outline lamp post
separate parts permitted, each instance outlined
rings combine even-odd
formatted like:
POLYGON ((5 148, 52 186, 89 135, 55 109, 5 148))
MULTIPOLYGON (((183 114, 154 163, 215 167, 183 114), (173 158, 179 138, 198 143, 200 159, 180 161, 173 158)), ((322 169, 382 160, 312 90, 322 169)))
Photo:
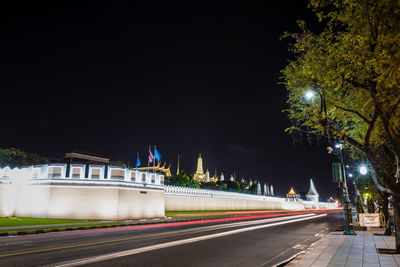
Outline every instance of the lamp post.
MULTIPOLYGON (((339 153, 341 169, 343 180, 343 184, 342 188, 343 194, 343 203, 345 226, 345 230, 343 234, 346 235, 357 235, 354 231, 350 229, 350 224, 352 221, 351 207, 351 203, 349 198, 348 191, 346 175, 344 160, 342 149, 343 149, 343 145, 339 142, 339 153)), ((339 134, 340 130, 339 123, 340 122, 336 121, 337 125, 337 131, 339 134)), ((334 146, 337 147, 337 145, 334 146)))
MULTIPOLYGON (((348 193, 347 181, 346 176, 345 166, 343 156, 342 150, 343 146, 340 142, 340 140, 339 139, 339 144, 334 145, 340 151, 339 155, 340 159, 340 172, 343 179, 343 184, 342 188, 343 194, 343 204, 344 214, 345 224, 344 222, 345 228, 344 235, 357 235, 354 231, 350 229, 350 224, 352 220, 351 211, 351 205, 348 193)), ((315 95, 315 91, 311 89, 305 92, 304 96, 307 101, 312 101, 315 95)), ((340 132, 339 122, 336 119, 337 128, 338 136, 340 132)), ((330 151, 327 153, 331 153, 332 149, 328 150, 330 151)))

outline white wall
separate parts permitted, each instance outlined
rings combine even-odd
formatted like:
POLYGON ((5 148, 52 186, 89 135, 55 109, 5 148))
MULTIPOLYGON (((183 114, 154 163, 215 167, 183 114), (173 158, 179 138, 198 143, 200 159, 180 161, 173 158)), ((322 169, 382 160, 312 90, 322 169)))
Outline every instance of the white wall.
POLYGON ((173 186, 165 186, 165 211, 187 211, 222 210, 245 210, 280 209, 296 209, 301 210, 305 208, 301 201, 289 201, 284 198, 238 193, 203 189, 189 188, 173 186))
POLYGON ((131 181, 130 174, 131 170, 121 169, 125 172, 129 172, 129 175, 124 175, 122 180, 114 180, 110 177, 100 176, 97 180, 83 177, 75 178, 66 177, 65 169, 66 165, 59 164, 9 170, 0 169, 0 217, 12 216, 23 217, 58 218, 83 219, 116 220, 164 217, 164 187, 161 181, 163 176, 156 174, 156 179, 154 183, 150 180, 151 176, 145 173, 149 178, 144 181, 131 181), (56 177, 52 171, 53 166, 62 167, 61 175, 56 177))
MULTIPOLYGON (((33 166, 26 168, 18 169, 0 168, 0 217, 12 216, 27 217, 86 219, 115 220, 163 217, 166 211, 194 211, 217 210, 251 210, 274 209, 292 209, 301 210, 317 207, 314 201, 290 200, 284 198, 202 189, 189 188, 173 186, 164 186, 162 175, 142 172, 116 167, 111 167, 118 170, 116 177, 102 173, 97 179, 82 176, 78 174, 76 178, 66 177, 66 165, 62 164, 52 165, 33 166), (136 172, 136 179, 131 179, 131 172, 136 172), (155 175, 154 184, 151 179, 151 175, 155 175), (143 174, 145 179, 141 180, 143 174)), ((326 203, 318 202, 319 208, 337 208, 337 203, 326 203)), ((91 169, 100 166, 89 166, 89 175, 91 169)))

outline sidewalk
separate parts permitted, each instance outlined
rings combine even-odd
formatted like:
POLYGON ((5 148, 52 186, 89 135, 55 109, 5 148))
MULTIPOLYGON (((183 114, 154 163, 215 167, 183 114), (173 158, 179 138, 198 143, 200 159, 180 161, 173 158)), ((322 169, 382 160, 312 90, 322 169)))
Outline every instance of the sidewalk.
MULTIPOLYGON (((357 231, 357 236, 346 236, 341 233, 343 232, 332 232, 315 243, 302 254, 287 264, 288 267, 301 267, 310 266, 315 267, 330 266, 334 267, 345 266, 349 267, 370 266, 382 266, 386 267, 393 266, 400 266, 400 255, 378 254, 377 252, 377 248, 395 248, 394 236, 374 236, 373 233, 377 233, 377 231, 357 231)), ((383 233, 381 230, 379 233, 383 233)))

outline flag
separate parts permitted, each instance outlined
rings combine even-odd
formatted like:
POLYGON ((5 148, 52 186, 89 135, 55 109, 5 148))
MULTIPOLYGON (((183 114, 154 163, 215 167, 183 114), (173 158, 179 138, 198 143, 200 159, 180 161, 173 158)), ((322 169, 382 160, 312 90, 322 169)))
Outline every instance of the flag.
POLYGON ((154 155, 156 160, 159 161, 160 161, 162 156, 161 155, 156 148, 155 146, 154 149, 154 155))
POLYGON ((153 154, 151 150, 151 146, 149 144, 149 152, 148 161, 149 165, 151 163, 153 163, 154 159, 155 159, 153 154))
POLYGON ((140 166, 141 166, 140 158, 139 157, 139 153, 137 153, 136 169, 137 168, 140 166))

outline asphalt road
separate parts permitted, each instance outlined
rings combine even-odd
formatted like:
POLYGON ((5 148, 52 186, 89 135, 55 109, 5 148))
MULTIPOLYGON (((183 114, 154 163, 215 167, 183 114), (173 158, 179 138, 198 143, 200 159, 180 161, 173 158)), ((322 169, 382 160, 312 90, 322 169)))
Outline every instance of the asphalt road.
POLYGON ((240 216, 233 219, 215 219, 203 221, 112 228, 41 234, 25 236, 5 237, 0 238, 0 266, 154 266, 271 266, 294 255, 304 249, 317 240, 323 235, 340 226, 343 221, 342 212, 323 212, 302 214, 293 213, 289 215, 263 214, 251 217, 240 216))

